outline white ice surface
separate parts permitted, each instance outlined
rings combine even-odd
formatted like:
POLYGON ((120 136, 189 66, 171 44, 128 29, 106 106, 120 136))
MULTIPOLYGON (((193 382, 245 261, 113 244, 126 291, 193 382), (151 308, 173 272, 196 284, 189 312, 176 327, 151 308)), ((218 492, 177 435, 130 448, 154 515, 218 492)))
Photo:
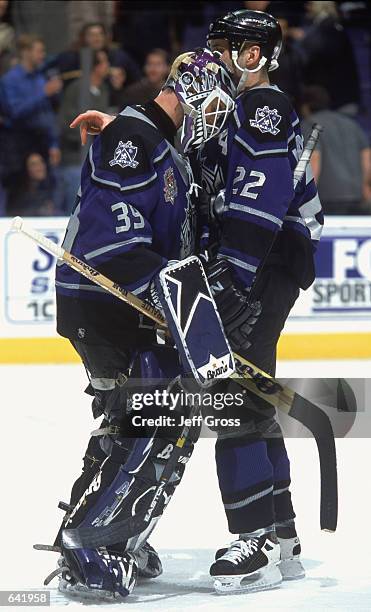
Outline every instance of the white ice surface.
MULTIPOLYGON (((213 593, 208 575, 208 569, 216 549, 230 541, 217 484, 213 455, 213 440, 200 439, 182 482, 151 540, 154 546, 161 550, 165 572, 160 578, 138 587, 133 595, 123 604, 126 611, 177 610, 244 610, 247 606, 260 610, 371 611, 371 531, 369 525, 371 498, 369 473, 370 467, 370 439, 353 439, 337 440, 339 475, 339 525, 336 534, 322 533, 319 528, 319 468, 315 442, 310 439, 288 439, 287 445, 292 464, 292 490, 307 577, 303 581, 287 583, 279 590, 248 595, 218 596, 213 593)), ((90 399, 81 392, 86 384, 84 370, 80 365, 65 366, 0 366, 2 410, 0 456, 1 486, 0 521, 0 590, 40 588, 44 578, 55 566, 57 554, 32 550, 34 542, 51 543, 63 514, 56 507, 59 499, 68 500, 70 485, 79 472, 88 434, 95 426, 90 411, 90 399)), ((282 376, 326 376, 369 377, 370 362, 355 362, 287 362, 280 364, 278 373, 282 376)), ((69 605, 69 609, 81 609, 81 605, 67 602, 52 589, 52 605, 69 605)), ((117 606, 104 604, 100 608, 117 606)))

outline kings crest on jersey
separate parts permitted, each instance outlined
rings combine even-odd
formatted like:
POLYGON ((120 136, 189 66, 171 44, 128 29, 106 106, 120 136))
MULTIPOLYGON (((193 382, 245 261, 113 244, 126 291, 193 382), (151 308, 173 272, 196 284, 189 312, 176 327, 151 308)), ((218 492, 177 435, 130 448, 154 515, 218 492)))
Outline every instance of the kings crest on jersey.
MULTIPOLYGON (((146 115, 142 107, 126 107, 122 112, 94 141, 83 167, 80 197, 69 222, 64 244, 65 248, 135 294, 145 298, 152 278, 170 259, 183 259, 194 252, 195 232, 195 205, 189 192, 192 176, 188 161, 181 156, 150 119, 146 115), (79 230, 80 224, 84 229, 83 236, 79 230)), ((78 297, 81 301, 116 302, 114 298, 65 265, 59 265, 57 272, 56 284, 57 294, 63 299, 78 297)), ((133 326, 133 317, 138 318, 138 314, 128 313, 128 325, 133 326)), ((77 328, 85 328, 81 321, 77 328)), ((89 333, 87 329, 85 337, 88 341, 89 333)), ((59 333, 65 334, 59 325, 59 333)))
POLYGON ((130 167, 135 169, 138 165, 139 162, 135 159, 138 149, 137 147, 133 146, 132 142, 128 141, 124 143, 120 141, 114 152, 114 157, 109 163, 110 166, 119 165, 121 168, 130 167))

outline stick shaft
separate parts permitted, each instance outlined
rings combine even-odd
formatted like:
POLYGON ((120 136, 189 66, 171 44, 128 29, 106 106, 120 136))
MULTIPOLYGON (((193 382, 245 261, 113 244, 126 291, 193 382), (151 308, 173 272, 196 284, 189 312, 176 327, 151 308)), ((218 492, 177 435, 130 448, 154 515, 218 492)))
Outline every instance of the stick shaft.
POLYGON ((317 122, 313 126, 307 142, 304 148, 300 158, 295 168, 294 173, 294 191, 303 176, 310 161, 312 154, 319 139, 320 134, 323 129, 317 122))

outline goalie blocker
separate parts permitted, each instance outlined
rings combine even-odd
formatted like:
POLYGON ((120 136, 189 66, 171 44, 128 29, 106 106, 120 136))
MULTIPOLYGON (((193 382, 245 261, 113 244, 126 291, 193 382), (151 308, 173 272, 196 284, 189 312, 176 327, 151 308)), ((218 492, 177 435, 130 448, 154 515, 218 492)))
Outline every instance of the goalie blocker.
POLYGON ((194 255, 179 262, 169 265, 161 270, 156 281, 157 292, 172 336, 179 352, 185 375, 193 375, 198 384, 205 388, 211 385, 215 380, 230 377, 235 369, 233 356, 224 332, 222 323, 213 298, 201 261, 194 255))

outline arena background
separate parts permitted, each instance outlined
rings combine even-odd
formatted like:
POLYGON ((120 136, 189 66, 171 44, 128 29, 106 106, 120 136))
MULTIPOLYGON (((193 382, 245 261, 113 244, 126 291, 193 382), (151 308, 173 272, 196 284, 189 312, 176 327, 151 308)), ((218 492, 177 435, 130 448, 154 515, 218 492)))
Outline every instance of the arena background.
POLYGON ((89 107, 115 112, 128 103, 140 103, 156 95, 165 80, 169 62, 179 51, 203 45, 210 21, 227 10, 245 7, 270 11, 279 19, 284 33, 284 44, 279 70, 270 74, 273 81, 289 94, 303 119, 303 128, 325 113, 326 130, 323 135, 321 174, 318 182, 326 216, 324 233, 317 255, 317 277, 314 286, 302 294, 290 316, 279 345, 279 359, 371 359, 371 169, 370 152, 371 122, 371 84, 370 5, 364 2, 155 2, 125 1, 106 2, 14 0, 0 3, 0 186, 0 287, 0 363, 69 363, 78 360, 69 343, 55 334, 54 261, 35 245, 9 232, 10 218, 18 214, 29 217, 32 225, 57 241, 61 241, 78 184, 81 162, 87 152, 79 146, 77 130, 73 137, 67 125, 77 113, 89 107), (27 44, 35 45, 42 58, 30 58, 44 88, 40 99, 38 89, 26 105, 7 94, 12 80, 22 78, 15 72, 18 64, 30 62, 27 44), (329 109, 317 111, 318 97, 325 89, 329 97, 329 109), (333 131, 343 141, 344 149, 334 149, 333 131), (342 194, 337 186, 336 167, 342 175, 342 194), (344 169, 345 158, 353 160, 350 167, 344 169), (358 164, 359 175, 355 185, 354 168, 358 164), (354 130, 361 128, 363 139, 354 130))
MULTIPOLYGON (((67 341, 55 335, 54 260, 30 241, 10 232, 11 218, 22 214, 33 227, 57 242, 61 242, 86 149, 81 151, 78 135, 67 129, 68 123, 80 111, 90 107, 116 111, 128 103, 141 102, 156 95, 165 80, 168 64, 180 51, 204 44, 208 23, 216 16, 243 7, 272 11, 280 20, 286 36, 280 72, 271 76, 291 96, 304 122, 311 123, 313 114, 326 112, 328 127, 339 147, 323 134, 321 167, 330 162, 332 180, 324 185, 325 229, 317 257, 317 277, 314 287, 302 295, 290 317, 279 345, 278 377, 369 377, 371 358, 371 173, 370 169, 371 105, 371 16, 370 2, 258 2, 110 1, 0 0, 0 381, 3 413, 0 450, 2 492, 1 515, 0 589, 37 589, 56 563, 56 556, 31 549, 35 542, 51 543, 61 516, 56 503, 68 497, 70 485, 78 473, 87 435, 96 425, 91 417, 90 398, 83 393, 87 377, 67 341), (26 93, 23 100, 9 99, 9 82, 20 77, 15 70, 20 61, 33 62, 39 97, 26 93)), ((359 438, 337 440, 340 503, 339 528, 333 536, 319 530, 319 471, 315 441, 289 438, 287 444, 292 464, 293 494, 308 580, 286 585, 280 590, 248 596, 251 607, 264 610, 371 610, 371 581, 369 557, 371 534, 367 527, 371 495, 367 483, 368 431, 362 428, 362 414, 357 415, 359 438)), ((164 576, 136 592, 126 610, 241 609, 247 605, 245 597, 215 598, 207 572, 216 549, 230 540, 221 503, 213 460, 213 440, 201 439, 178 492, 150 542, 160 550, 165 566, 164 576)), ((54 605, 64 605, 54 583, 50 587, 54 605)))

